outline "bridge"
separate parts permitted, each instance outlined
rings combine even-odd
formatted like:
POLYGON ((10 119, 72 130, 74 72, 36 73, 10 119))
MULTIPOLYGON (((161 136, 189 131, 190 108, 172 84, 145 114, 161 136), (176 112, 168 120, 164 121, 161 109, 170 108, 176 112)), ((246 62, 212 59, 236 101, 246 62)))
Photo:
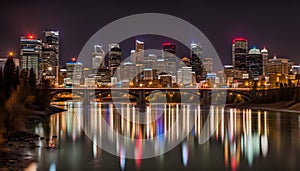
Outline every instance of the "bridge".
MULTIPOLYGON (((135 98, 138 106, 146 106, 146 98, 154 92, 159 92, 165 94, 169 94, 173 95, 180 94, 180 99, 184 93, 187 98, 192 96, 199 97, 199 99, 195 99, 190 102, 206 104, 210 104, 213 98, 222 94, 227 93, 228 98, 232 97, 232 95, 238 95, 243 97, 244 99, 251 100, 251 88, 158 88, 160 87, 154 88, 145 88, 141 87, 133 88, 92 88, 76 87, 71 88, 55 88, 47 89, 49 92, 51 100, 53 97, 62 93, 67 93, 78 96, 83 99, 84 104, 89 104, 91 99, 96 97, 97 95, 106 93, 107 95, 115 97, 121 97, 124 95, 130 95, 135 98)), ((42 91, 46 89, 38 89, 42 91)))

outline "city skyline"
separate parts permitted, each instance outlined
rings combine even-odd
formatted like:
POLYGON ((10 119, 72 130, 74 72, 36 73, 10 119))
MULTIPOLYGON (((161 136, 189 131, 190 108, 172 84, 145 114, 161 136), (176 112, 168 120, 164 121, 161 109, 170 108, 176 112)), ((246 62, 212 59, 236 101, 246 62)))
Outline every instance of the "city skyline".
MULTIPOLYGON (((62 75, 66 70, 67 74, 66 77, 58 78, 58 67, 56 76, 52 73, 57 63, 55 59, 58 55, 59 44, 58 43, 58 32, 54 31, 43 31, 43 33, 56 34, 56 36, 44 37, 41 39, 32 34, 27 35, 27 37, 21 37, 20 70, 33 68, 38 82, 44 79, 49 79, 51 85, 59 85, 58 80, 64 79, 63 85, 69 87, 70 81, 77 85, 94 86, 104 83, 105 86, 110 85, 126 85, 130 83, 135 86, 145 85, 158 86, 157 78, 161 81, 159 86, 164 85, 168 87, 176 83, 180 86, 192 86, 196 83, 201 83, 196 86, 208 86, 219 87, 225 86, 225 81, 219 81, 225 71, 226 82, 226 86, 239 87, 249 87, 249 79, 261 81, 263 85, 279 87, 276 80, 280 79, 281 83, 287 84, 288 79, 295 83, 296 76, 299 72, 299 65, 294 65, 293 61, 287 58, 271 56, 265 46, 261 50, 255 47, 249 48, 247 39, 242 37, 232 39, 232 63, 231 68, 224 65, 222 70, 216 70, 213 66, 213 59, 203 55, 206 51, 201 48, 201 44, 192 42, 189 50, 191 54, 186 57, 182 57, 180 64, 182 68, 178 68, 177 63, 175 58, 177 45, 170 42, 166 42, 162 43, 162 49, 156 54, 150 54, 143 46, 148 43, 137 39, 135 41, 135 50, 130 50, 131 56, 129 56, 130 64, 125 61, 121 62, 122 57, 121 54, 124 53, 120 44, 112 43, 107 44, 109 48, 105 57, 105 50, 102 49, 102 45, 93 45, 94 49, 90 53, 90 62, 94 65, 89 68, 84 61, 78 60, 74 57, 71 58, 71 63, 67 62, 65 69, 61 67, 62 75), (138 76, 137 82, 125 79, 119 79, 120 74, 115 75, 116 70, 120 67, 122 72, 128 73, 128 69, 133 71, 133 77, 138 76), (162 67, 166 69, 165 77, 160 80, 162 67), (81 70, 76 70, 76 77, 72 78, 75 71, 77 63, 81 70), (109 61, 107 66, 102 65, 104 61, 109 61), (187 80, 182 79, 184 74, 187 80), (172 81, 166 82, 165 78, 172 81), (186 64, 187 68, 181 64, 186 64), (159 66, 155 70, 155 66, 159 66), (235 71, 236 75, 232 75, 235 71), (154 79, 157 82, 153 83, 154 79)), ((9 56, 17 56, 10 52, 9 56)))
MULTIPOLYGON (((192 47, 187 47, 181 43, 173 39, 162 36, 152 35, 145 35, 143 36, 137 36, 133 37, 121 42, 122 43, 117 43, 121 49, 122 53, 121 52, 122 62, 127 58, 130 60, 132 52, 135 52, 136 45, 135 42, 139 41, 145 43, 145 47, 150 43, 154 47, 150 48, 144 48, 146 49, 144 50, 151 49, 163 50, 165 44, 171 44, 177 47, 176 54, 175 56, 181 59, 186 57, 190 59, 192 54, 190 54, 192 47), (154 42, 160 42, 155 44, 154 42)), ((258 46, 252 41, 245 37, 239 36, 241 37, 235 37, 226 44, 229 45, 233 45, 236 41, 240 41, 241 39, 246 40, 248 44, 246 48, 248 50, 245 53, 246 57, 251 49, 263 50, 267 50, 268 54, 268 59, 271 59, 275 57, 282 57, 291 60, 294 64, 298 65, 297 58, 296 60, 287 56, 277 55, 282 53, 277 53, 277 51, 266 46, 258 46)), ((0 57, 7 57, 12 56, 16 57, 21 60, 21 54, 20 56, 21 49, 19 46, 16 50, 8 49, 4 52, 0 50, 0 54, 4 54, 0 57), (12 53, 14 55, 9 55, 12 53)), ((29 33, 26 35, 22 35, 18 38, 37 40, 42 41, 46 40, 43 35, 39 36, 36 34, 29 33)), ((62 58, 59 54, 59 60, 60 60, 59 64, 60 68, 64 68, 68 62, 72 61, 75 59, 77 60, 78 56, 70 56, 62 59, 62 58)), ((227 50, 229 49, 231 53, 228 63, 224 63, 222 58, 223 66, 228 65, 234 65, 233 59, 235 58, 233 55, 232 47, 229 46, 227 50)), ((111 42, 110 44, 106 44, 96 43, 92 46, 101 46, 101 48, 105 47, 105 48, 109 49, 111 44, 116 44, 115 42, 111 42)), ((196 42, 192 41, 190 46, 197 45, 202 46, 200 41, 196 42)), ((51 30, 41 30, 40 33, 49 32, 60 32, 56 30, 55 31, 51 30)), ((104 50, 105 59, 103 60, 108 60, 109 56, 109 51, 105 52, 104 50)), ((205 54, 199 55, 205 58, 209 58, 213 56, 205 54)), ((93 54, 90 55, 91 59, 93 58, 93 54)), ((63 50, 60 46, 59 51, 63 50)), ((59 41, 60 45, 63 42, 59 41)), ((108 66, 110 65, 105 63, 107 62, 104 63, 108 66)), ((19 45, 21 43, 18 41, 19 45)), ((159 56, 162 57, 164 56, 159 56)))
MULTIPOLYGON (((66 2, 54 1, 50 3, 33 1, 29 2, 23 2, 12 1, 1 4, 1 14, 0 22, 3 26, 0 30, 3 40, 0 44, 0 56, 5 56, 9 50, 13 50, 17 53, 17 49, 19 45, 16 39, 22 35, 29 33, 40 33, 40 30, 58 30, 61 34, 61 47, 60 58, 63 64, 73 56, 77 56, 84 44, 98 29, 115 20, 133 14, 148 12, 158 12, 173 15, 186 20, 201 30, 205 34, 215 47, 224 64, 229 64, 231 60, 231 55, 230 46, 227 42, 231 41, 235 37, 246 37, 249 41, 249 47, 255 45, 258 47, 266 46, 269 50, 271 57, 274 52, 279 56, 287 57, 298 63, 300 62, 298 58, 299 51, 297 47, 297 41, 300 37, 297 33, 300 27, 300 25, 297 21, 297 2, 288 2, 282 3, 263 1, 252 1, 248 4, 242 4, 235 1, 215 3, 217 2, 203 2, 197 6, 192 3, 173 4, 168 2, 145 2, 144 4, 134 3, 134 1, 126 2, 103 2, 100 4, 95 2, 89 1, 83 4, 74 2, 70 3, 66 2), (113 7, 117 8, 118 13, 105 14, 113 7), (97 10, 97 4, 107 7, 107 10, 97 10), (180 12, 179 8, 186 9, 184 12, 180 12), (142 6, 142 10, 132 10, 137 9, 142 6), (217 13, 212 13, 213 10, 217 10, 217 13), (51 6, 52 8, 45 8, 45 6, 51 6), (90 16, 88 19, 84 16, 90 16), (26 13, 25 16, 20 14, 26 13), (289 31, 282 31, 286 29, 289 31), (76 11, 82 11, 77 13, 76 11)), ((124 46, 124 51, 130 53, 129 50, 134 48, 134 44, 130 44, 128 48, 124 46)), ((187 56, 184 52, 178 56, 187 56)))
POLYGON ((165 170, 228 170, 232 171, 255 170, 300 170, 300 143, 300 55, 299 41, 300 20, 300 1, 296 2, 290 0, 277 2, 266 0, 241 1, 241 0, 218 1, 130 0, 118 0, 110 1, 88 0, 83 1, 39 0, 21 1, 11 0, 0 2, 0 155, 0 170, 136 170, 140 171, 165 170))

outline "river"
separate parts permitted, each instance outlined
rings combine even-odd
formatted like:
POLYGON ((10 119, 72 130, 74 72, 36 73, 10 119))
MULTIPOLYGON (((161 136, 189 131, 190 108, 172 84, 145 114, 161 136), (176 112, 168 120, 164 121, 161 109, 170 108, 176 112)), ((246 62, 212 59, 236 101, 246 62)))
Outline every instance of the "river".
POLYGON ((120 104, 116 106, 109 103, 93 103, 86 108, 79 102, 64 102, 53 104, 66 109, 66 112, 58 113, 51 116, 48 122, 38 124, 33 131, 41 136, 50 138, 50 142, 43 140, 38 141, 41 147, 33 149, 28 152, 38 158, 39 162, 30 165, 26 170, 47 170, 51 171, 60 170, 64 171, 83 170, 161 170, 288 170, 300 170, 300 165, 299 161, 300 155, 300 114, 246 109, 224 108, 220 106, 211 106, 205 108, 201 106, 184 104, 152 104, 143 111, 139 111, 131 104, 120 104), (161 137, 150 149, 150 153, 143 143, 132 141, 134 148, 130 149, 128 143, 119 139, 123 136, 132 139, 152 139, 156 137, 161 137), (56 148, 45 148, 52 145, 56 148), (141 159, 146 155, 148 159, 141 159), (147 123, 136 123, 143 121, 147 123), (129 158, 123 157, 128 155, 129 158))

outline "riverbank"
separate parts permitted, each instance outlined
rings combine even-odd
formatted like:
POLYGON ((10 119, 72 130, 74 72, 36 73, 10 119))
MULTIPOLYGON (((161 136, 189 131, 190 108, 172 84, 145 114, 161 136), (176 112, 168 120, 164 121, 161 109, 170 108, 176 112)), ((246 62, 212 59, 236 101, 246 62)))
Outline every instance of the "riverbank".
POLYGON ((37 145, 39 141, 48 141, 54 137, 41 137, 29 130, 34 127, 37 123, 45 121, 50 115, 61 112, 66 110, 53 106, 49 106, 45 108, 41 108, 37 106, 30 106, 30 110, 32 111, 32 115, 24 120, 26 126, 25 130, 19 131, 11 135, 1 144, 0 149, 0 171, 13 170, 23 170, 29 166, 32 162, 37 162, 37 158, 29 153, 30 149, 37 148, 41 147, 37 145))
POLYGON ((291 101, 282 101, 274 103, 263 104, 255 103, 246 103, 230 105, 227 105, 227 107, 231 107, 243 109, 250 109, 261 110, 276 111, 285 112, 296 113, 300 113, 300 102, 298 102, 293 100, 291 101))

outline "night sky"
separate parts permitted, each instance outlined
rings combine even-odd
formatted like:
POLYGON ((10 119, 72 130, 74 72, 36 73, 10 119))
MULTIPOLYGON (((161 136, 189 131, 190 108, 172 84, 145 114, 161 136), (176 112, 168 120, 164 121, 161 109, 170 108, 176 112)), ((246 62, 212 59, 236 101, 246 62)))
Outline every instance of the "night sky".
MULTIPOLYGON (((7 56, 8 51, 13 50, 18 53, 20 36, 29 33, 33 33, 40 37, 43 30, 59 30, 61 47, 60 50, 60 59, 62 64, 69 60, 74 56, 78 56, 81 49, 85 43, 94 33, 107 24, 120 18, 130 15, 141 13, 162 13, 176 16, 189 22, 201 30, 209 39, 216 49, 224 64, 231 64, 231 42, 234 37, 247 37, 250 47, 254 45, 260 49, 265 45, 271 54, 275 53, 279 56, 290 58, 296 63, 300 63, 300 49, 299 45, 300 35, 300 3, 286 0, 281 2, 267 1, 258 1, 254 0, 250 1, 224 1, 218 2, 213 0, 205 1, 189 1, 165 0, 161 1, 155 0, 119 0, 95 1, 87 0, 76 2, 72 1, 50 0, 52 1, 40 0, 23 1, 11 0, 6 2, 0 1, 0 33, 1 37, 0 46, 0 56, 7 56)), ((124 55, 128 55, 130 49, 134 48, 134 42, 126 44, 126 47, 122 48, 124 55)), ((185 50, 178 52, 178 56, 188 55, 185 50)), ((145 47, 147 48, 155 46, 145 41, 145 47)))

